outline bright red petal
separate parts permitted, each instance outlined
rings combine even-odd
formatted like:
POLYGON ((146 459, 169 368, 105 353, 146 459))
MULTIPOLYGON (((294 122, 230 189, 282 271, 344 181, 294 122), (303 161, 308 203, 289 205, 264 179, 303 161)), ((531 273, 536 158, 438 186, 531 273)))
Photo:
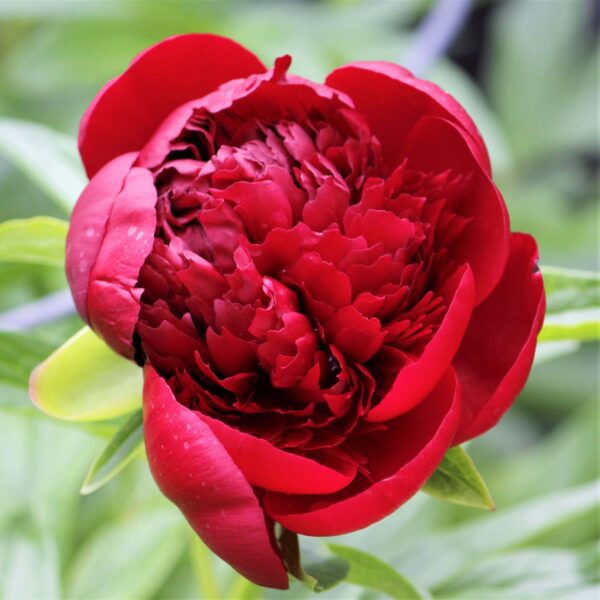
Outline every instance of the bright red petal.
POLYGON ((107 224, 115 199, 121 190, 125 179, 137 155, 131 153, 116 158, 102 168, 85 188, 72 212, 67 240, 66 257, 66 273, 77 310, 85 322, 89 321, 87 302, 87 297, 91 271, 99 254, 107 224))
POLYGON ((407 412, 425 398, 433 389, 447 370, 459 347, 470 318, 474 304, 474 288, 472 275, 470 269, 466 268, 456 274, 449 283, 446 292, 449 307, 440 327, 426 347, 422 355, 413 363, 402 368, 390 390, 378 405, 371 410, 367 417, 369 421, 385 421, 407 412))
POLYGON ((364 445, 359 449, 370 458, 368 464, 372 466, 371 475, 376 482, 357 491, 343 490, 327 500, 322 496, 294 496, 266 493, 264 500, 266 510, 274 519, 288 529, 302 534, 319 536, 344 534, 367 526, 389 515, 418 491, 435 470, 452 442, 460 415, 460 389, 454 371, 450 369, 433 392, 413 410, 388 423, 388 431, 379 431, 365 437, 364 445))
POLYGON ((177 402, 165 381, 150 367, 146 367, 144 391, 144 432, 147 455, 152 473, 162 492, 178 506, 195 531, 212 550, 248 579, 259 585, 284 589, 288 587, 287 573, 274 539, 273 524, 268 521, 253 490, 222 445, 197 413, 186 408, 177 402))
POLYGON ((524 385, 532 365, 537 335, 542 326, 545 308, 545 299, 542 277, 536 266, 538 253, 535 241, 529 235, 513 234, 511 238, 511 251, 505 272, 497 288, 474 312, 460 350, 454 361, 463 391, 463 413, 455 444, 477 436, 494 426, 511 405, 524 385))
POLYGON ((356 107, 367 119, 373 132, 380 140, 388 168, 393 169, 403 157, 408 134, 415 124, 424 116, 439 116, 458 124, 466 133, 472 142, 474 154, 486 173, 491 174, 490 162, 485 145, 474 123, 464 109, 456 100, 433 83, 416 78, 412 73, 396 64, 384 62, 357 62, 346 65, 335 70, 327 77, 326 84, 342 91, 352 98, 356 107))
POLYGON ((264 71, 265 67, 256 56, 232 40, 211 34, 188 34, 169 38, 151 47, 138 55, 124 73, 104 86, 97 95, 82 118, 79 136, 79 150, 90 178, 106 163, 114 157, 126 152, 140 150, 158 126, 172 110, 192 99, 201 97, 214 90, 224 82, 264 71))
POLYGON ((460 174, 467 178, 465 191, 457 206, 459 214, 469 220, 458 241, 452 245, 448 255, 459 263, 467 262, 472 269, 477 289, 476 302, 483 300, 495 287, 503 273, 508 256, 510 233, 508 214, 502 197, 488 175, 482 170, 473 153, 472 145, 461 129, 447 120, 428 116, 417 123, 408 137, 406 150, 409 166, 414 169, 438 173, 451 169, 453 174, 460 174))
POLYGON ((352 482, 356 473, 356 468, 347 467, 339 471, 309 458, 276 448, 266 441, 232 428, 221 422, 202 415, 202 420, 207 424, 226 449, 240 470, 251 484, 270 490, 293 494, 326 494, 340 490, 352 482))
POLYGON ((143 291, 136 287, 140 270, 153 245, 156 217, 155 207, 157 196, 152 174, 144 169, 132 168, 125 178, 120 191, 115 197, 107 224, 101 233, 102 237, 100 248, 90 275, 87 296, 87 307, 89 320, 92 327, 116 351, 129 358, 133 357, 132 339, 139 310, 139 300, 143 291))

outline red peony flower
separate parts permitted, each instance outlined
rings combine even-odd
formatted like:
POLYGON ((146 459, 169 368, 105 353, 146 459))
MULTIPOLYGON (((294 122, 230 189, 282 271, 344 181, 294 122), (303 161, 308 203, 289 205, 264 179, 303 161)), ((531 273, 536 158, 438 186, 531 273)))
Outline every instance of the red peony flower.
POLYGON ((529 372, 544 311, 544 296, 534 239, 510 232, 505 203, 492 181, 486 147, 470 117, 452 97, 393 63, 353 63, 336 70, 320 85, 288 73, 291 59, 284 55, 269 71, 249 52, 229 39, 208 35, 186 35, 168 39, 139 55, 125 73, 102 88, 83 118, 78 144, 91 181, 74 209, 68 243, 67 273, 79 314, 119 353, 145 366, 144 427, 149 465, 160 488, 182 511, 194 529, 213 550, 254 583, 287 588, 287 573, 273 535, 274 521, 301 535, 335 535, 362 528, 388 515, 420 489, 452 446, 479 435, 494 425, 515 399, 529 372))

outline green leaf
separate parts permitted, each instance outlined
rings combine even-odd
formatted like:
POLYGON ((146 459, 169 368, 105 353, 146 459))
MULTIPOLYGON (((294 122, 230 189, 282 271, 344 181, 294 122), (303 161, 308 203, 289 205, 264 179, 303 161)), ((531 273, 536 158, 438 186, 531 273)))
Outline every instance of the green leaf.
POLYGON ((54 417, 70 421, 94 421, 112 419, 129 413, 140 406, 142 390, 142 371, 138 366, 113 352, 90 328, 84 327, 33 371, 30 382, 30 394, 34 403, 42 410, 54 417))
POLYGON ((347 582, 381 592, 393 598, 404 600, 418 600, 425 597, 417 591, 412 583, 383 561, 365 552, 346 546, 335 544, 328 544, 328 548, 337 556, 349 563, 349 570, 346 578, 347 582))
POLYGON ((15 219, 0 224, 0 261, 3 262, 36 264, 50 266, 63 267, 65 259, 65 245, 68 228, 68 222, 48 217, 34 217, 27 219, 15 219))
POLYGON ((282 528, 278 538, 285 564, 290 573, 312 591, 321 592, 330 589, 345 580, 349 570, 349 565, 347 561, 337 557, 321 557, 305 552, 301 562, 299 543, 297 534, 286 529, 282 528))
POLYGON ((75 140, 65 135, 38 124, 3 117, 0 121, 0 155, 11 162, 26 175, 53 200, 68 213, 71 209, 87 182, 77 152, 75 140))
POLYGON ((543 342, 568 340, 579 341, 600 340, 600 308, 585 308, 577 310, 567 311, 555 314, 547 315, 541 332, 538 339, 543 342))
POLYGON ((458 504, 491 510, 495 509, 494 503, 483 479, 477 470, 472 460, 462 447, 459 446, 449 449, 435 472, 421 490, 437 498, 458 504))
POLYGON ((172 505, 162 504, 157 508, 140 507, 128 518, 105 523, 78 548, 74 559, 67 574, 67 598, 150 598, 158 591, 179 560, 189 541, 188 526, 178 511, 172 505))
POLYGON ((84 495, 90 494, 104 485, 114 477, 139 453, 143 445, 143 415, 141 409, 131 415, 115 434, 93 463, 79 492, 84 495))
POLYGON ((600 306, 600 273, 546 266, 541 268, 547 297, 547 313, 554 313, 576 309, 580 309, 600 306))
POLYGON ((26 388, 32 370, 54 350, 55 346, 42 339, 15 332, 0 332, 0 382, 26 388))
POLYGON ((581 344, 575 341, 569 340, 564 341, 544 342, 538 344, 535 351, 535 359, 534 363, 536 366, 555 359, 561 357, 574 353, 581 347, 581 344))

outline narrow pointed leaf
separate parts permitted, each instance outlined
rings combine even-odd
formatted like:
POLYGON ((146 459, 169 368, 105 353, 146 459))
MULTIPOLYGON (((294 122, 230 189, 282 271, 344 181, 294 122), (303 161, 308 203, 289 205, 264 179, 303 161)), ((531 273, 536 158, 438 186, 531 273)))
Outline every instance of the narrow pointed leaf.
POLYGON ((0 155, 12 163, 27 176, 54 201, 67 212, 71 210, 87 181, 78 156, 75 140, 61 133, 38 124, 12 119, 0 119, 0 155))
POLYGON ((30 381, 30 395, 34 403, 43 411, 57 418, 72 421, 94 421, 112 419, 129 413, 141 405, 142 385, 142 371, 138 366, 113 352, 105 343, 88 328, 84 327, 33 371, 30 381))
POLYGON ((346 578, 346 582, 381 592, 393 598, 404 600, 419 600, 426 597, 418 591, 412 583, 386 563, 374 556, 354 548, 336 544, 328 544, 329 549, 337 556, 349 563, 349 570, 346 578))
POLYGON ((117 431, 93 463, 79 492, 84 495, 92 493, 107 483, 121 471, 141 451, 143 444, 143 415, 141 409, 133 413, 117 431))
POLYGON ((48 217, 34 217, 27 219, 15 219, 0 224, 0 262, 36 264, 63 268, 65 259, 65 247, 68 223, 64 221, 48 217))
POLYGON ((444 457, 443 461, 421 490, 439 499, 467 506, 494 510, 494 504, 489 491, 470 457, 462 447, 458 446, 449 450, 444 457))

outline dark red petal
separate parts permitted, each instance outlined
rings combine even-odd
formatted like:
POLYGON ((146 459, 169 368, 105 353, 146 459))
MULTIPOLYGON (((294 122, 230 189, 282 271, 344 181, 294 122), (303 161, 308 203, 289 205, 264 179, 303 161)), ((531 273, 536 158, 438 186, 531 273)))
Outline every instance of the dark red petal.
POLYGON ((381 142, 385 161, 389 169, 394 168, 402 158, 408 134, 414 125, 424 116, 440 116, 460 125, 472 141, 474 154, 486 173, 491 176, 490 162, 485 145, 474 123, 464 109, 456 100, 433 83, 416 78, 412 73, 396 64, 384 62, 356 62, 341 67, 333 71, 326 79, 326 84, 347 93, 354 102, 357 110, 365 116, 373 132, 381 142))
POLYGON ((534 239, 525 234, 513 234, 511 238, 511 251, 505 272, 498 286, 486 300, 475 309, 460 350, 454 361, 463 391, 463 413, 455 444, 477 436, 492 427, 509 408, 524 385, 533 361, 537 335, 542 326, 545 308, 545 299, 542 277, 536 266, 538 253, 534 239))
POLYGON ((353 481, 357 468, 344 464, 343 470, 338 470, 309 458, 276 448, 267 441, 240 431, 212 418, 203 415, 199 417, 210 427, 213 433, 223 445, 240 470, 251 484, 275 491, 291 494, 327 494, 340 490, 353 481))
POLYGON ((265 67, 257 57, 237 43, 224 37, 208 34, 188 34, 169 38, 149 48, 136 57, 125 72, 104 86, 97 95, 82 118, 79 136, 79 150, 90 178, 108 161, 122 153, 141 149, 157 127, 171 111, 187 101, 201 97, 214 90, 224 82, 264 71, 265 67))
POLYGON ((72 212, 67 240, 66 255, 66 273, 76 307, 83 320, 88 321, 87 297, 91 271, 95 263, 103 241, 107 223, 116 197, 120 193, 127 175, 137 155, 131 153, 117 157, 102 168, 84 189, 72 212))
POLYGON ((439 328, 419 358, 413 363, 402 368, 389 391, 379 404, 372 409, 367 417, 369 421, 386 421, 408 411, 420 402, 430 393, 447 370, 459 347, 473 310, 474 302, 474 286, 471 270, 467 267, 456 273, 448 283, 448 287, 445 293, 447 297, 448 309, 439 328))
POLYGON ((133 357, 132 338, 139 311, 139 300, 143 291, 136 287, 140 270, 153 245, 156 218, 155 207, 157 196, 152 174, 144 169, 132 168, 126 177, 121 190, 115 198, 103 236, 98 254, 90 275, 87 298, 88 315, 91 326, 116 351, 129 358, 133 357))
POLYGON ((473 272, 477 289, 476 302, 478 303, 488 295, 500 280, 508 257, 510 233, 508 214, 503 198, 489 177, 480 167, 473 153, 473 148, 463 131, 448 120, 428 116, 419 121, 412 130, 407 141, 408 165, 414 169, 440 173, 450 169, 453 174, 464 175, 468 180, 464 198, 459 198, 458 213, 469 221, 457 242, 452 245, 448 255, 459 263, 468 262, 473 272))
POLYGON ((288 587, 287 573, 274 539, 273 524, 269 521, 261 507, 253 490, 222 445, 197 413, 186 408, 177 402, 165 381, 150 367, 146 367, 144 391, 144 436, 150 468, 155 479, 162 492, 177 505, 196 532, 213 551, 248 579, 259 585, 284 589, 288 587))
POLYGON ((351 496, 345 489, 330 498, 315 496, 295 496, 267 493, 264 498, 265 508, 271 516, 289 530, 308 535, 339 535, 365 527, 383 518, 395 510, 417 492, 437 467, 451 443, 457 427, 460 413, 460 389, 454 371, 450 369, 432 393, 413 410, 388 423, 387 431, 376 431, 361 450, 369 452, 374 476, 382 478, 351 496))

